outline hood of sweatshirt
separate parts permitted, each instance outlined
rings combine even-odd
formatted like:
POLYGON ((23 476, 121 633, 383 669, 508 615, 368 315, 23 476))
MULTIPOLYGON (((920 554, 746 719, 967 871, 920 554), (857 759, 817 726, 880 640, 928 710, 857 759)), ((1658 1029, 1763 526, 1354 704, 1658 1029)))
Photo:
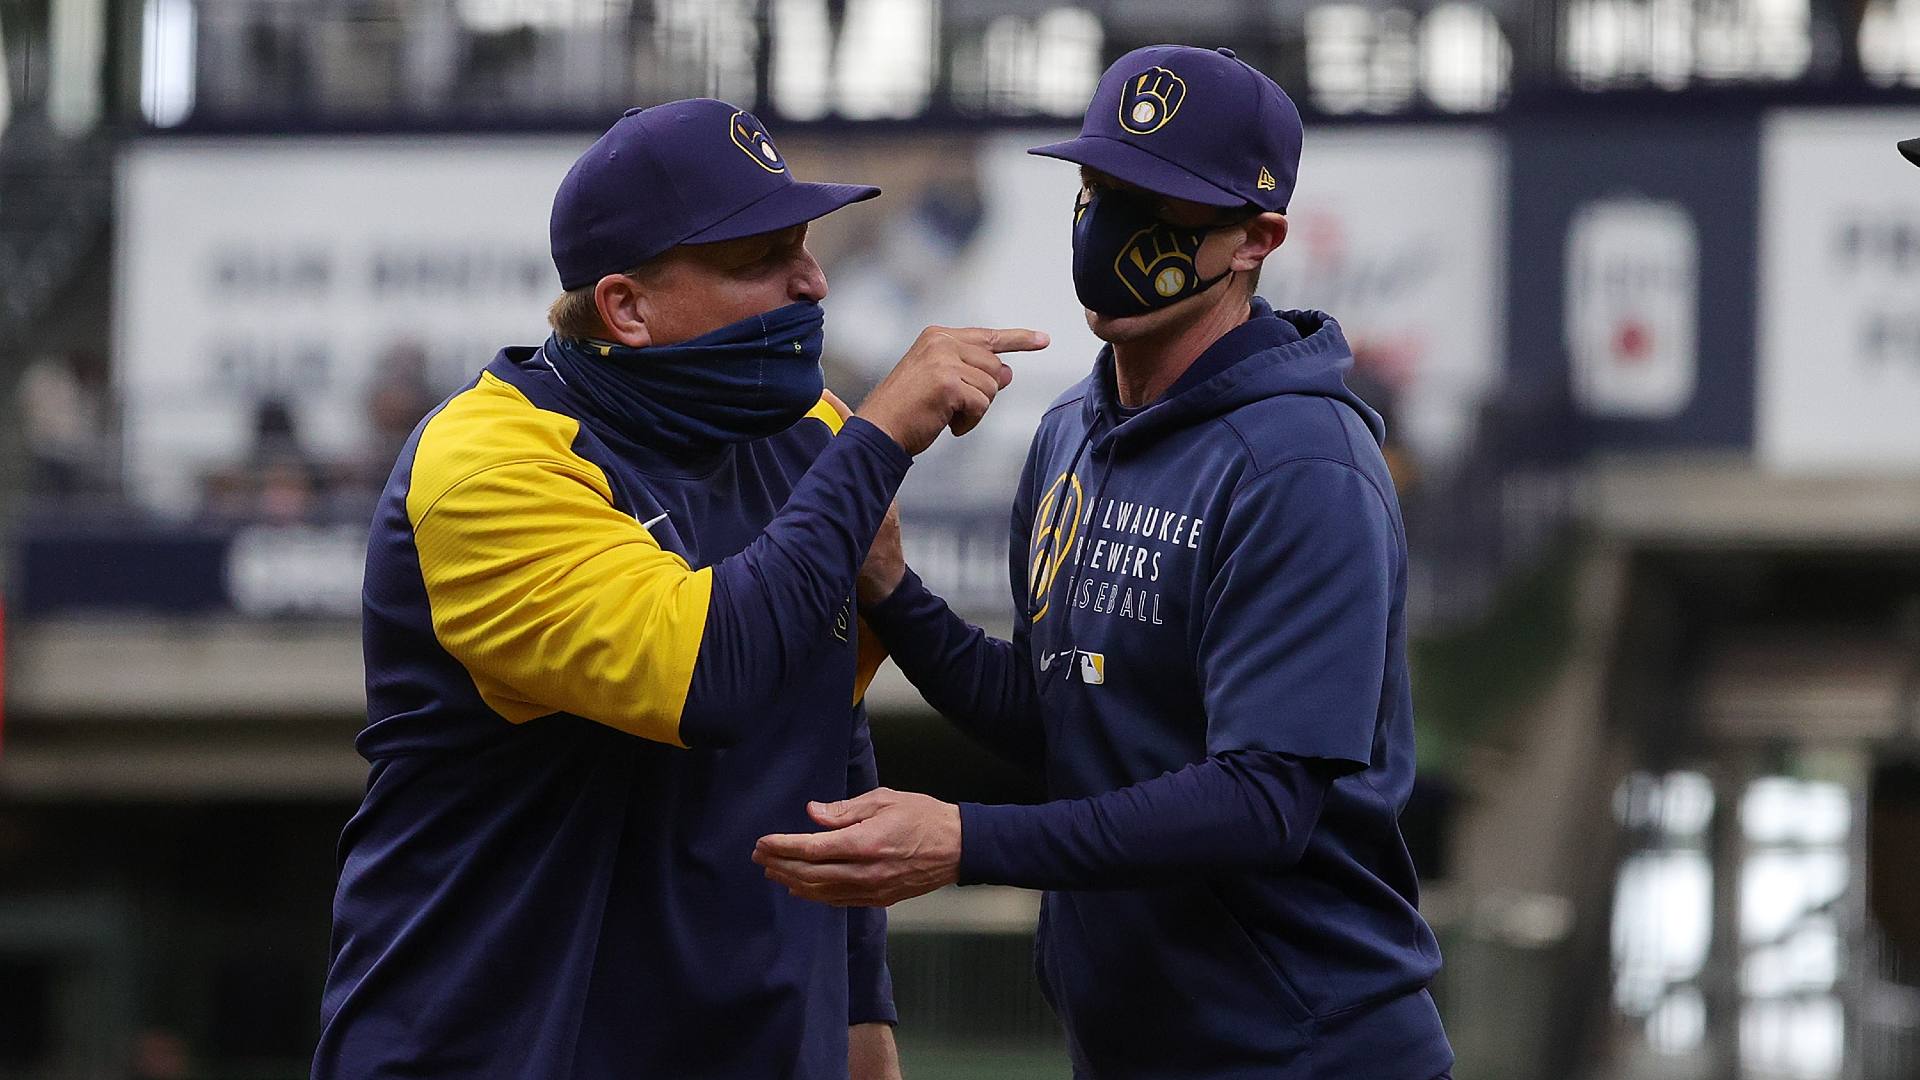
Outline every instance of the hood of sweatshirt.
POLYGON ((1324 312, 1309 310, 1275 311, 1263 298, 1254 297, 1250 318, 1215 342, 1161 398, 1129 417, 1119 408, 1111 346, 1101 350, 1080 407, 1097 456, 1107 449, 1139 448, 1262 399, 1291 395, 1330 398, 1351 408, 1362 418, 1377 444, 1384 443, 1385 429, 1381 417, 1345 385, 1344 376, 1353 368, 1353 354, 1336 321, 1324 312))

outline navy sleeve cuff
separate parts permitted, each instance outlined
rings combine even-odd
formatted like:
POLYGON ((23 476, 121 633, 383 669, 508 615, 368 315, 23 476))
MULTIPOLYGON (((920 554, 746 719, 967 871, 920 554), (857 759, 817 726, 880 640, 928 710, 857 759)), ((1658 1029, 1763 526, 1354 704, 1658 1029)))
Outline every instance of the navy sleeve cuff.
POLYGON ((962 827, 962 850, 956 881, 961 886, 980 884, 1013 884, 1007 877, 1008 866, 1002 854, 1010 850, 1022 850, 1027 846, 1020 841, 1022 815, 1031 818, 1034 808, 1020 805, 992 805, 964 802, 958 804, 962 827))
POLYGON ((894 471, 903 477, 914 459, 890 436, 869 421, 854 415, 844 422, 838 438, 851 438, 856 442, 872 450, 882 463, 890 466, 894 471))

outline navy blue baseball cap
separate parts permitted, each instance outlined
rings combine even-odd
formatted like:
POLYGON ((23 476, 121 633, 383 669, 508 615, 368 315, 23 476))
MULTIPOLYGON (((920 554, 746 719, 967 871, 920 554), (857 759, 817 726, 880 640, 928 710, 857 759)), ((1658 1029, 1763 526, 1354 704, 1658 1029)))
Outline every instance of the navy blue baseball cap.
POLYGON ((1159 194, 1219 207, 1256 206, 1265 211, 1285 211, 1294 188, 1303 138, 1303 125, 1294 103, 1273 80, 1236 57, 1231 50, 1159 44, 1130 51, 1105 71, 1095 90, 1078 138, 1031 149, 1029 153, 1076 162, 1159 194))
POLYGON ((689 99, 629 110, 574 163, 556 192, 550 223, 551 253, 564 290, 571 290, 632 268, 676 246, 724 241, 789 228, 881 193, 876 186, 797 182, 760 121, 747 111, 715 99, 689 99))

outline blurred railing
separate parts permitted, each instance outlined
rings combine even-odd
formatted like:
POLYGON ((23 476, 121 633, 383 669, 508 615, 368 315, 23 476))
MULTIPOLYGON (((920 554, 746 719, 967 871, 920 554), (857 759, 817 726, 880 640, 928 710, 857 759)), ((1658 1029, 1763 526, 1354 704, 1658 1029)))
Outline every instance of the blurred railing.
POLYGON ((1436 4, 1369 0, 1293 4, 1191 3, 1172 8, 1128 0, 445 0, 430 2, 351 0, 121 0, 113 9, 138 46, 139 115, 155 126, 480 126, 598 120, 630 104, 700 94, 725 97, 786 120, 969 120, 1076 116, 1104 65, 1132 47, 1168 40, 1231 46, 1322 113, 1486 112, 1526 93, 1753 85, 1880 88, 1920 85, 1920 29, 1899 3, 1838 0, 1490 0, 1436 4))

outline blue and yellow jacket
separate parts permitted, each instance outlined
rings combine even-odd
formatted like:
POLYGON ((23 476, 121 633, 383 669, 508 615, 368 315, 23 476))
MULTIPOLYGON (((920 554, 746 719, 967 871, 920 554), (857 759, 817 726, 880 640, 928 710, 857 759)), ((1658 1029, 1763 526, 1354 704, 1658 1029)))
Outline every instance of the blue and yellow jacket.
POLYGON ((810 829, 804 803, 846 797, 875 785, 873 756, 858 691, 878 660, 864 662, 851 600, 857 567, 911 459, 865 420, 842 421, 827 401, 781 435, 695 454, 663 454, 634 423, 596 413, 533 349, 509 348, 423 422, 404 450, 375 513, 365 581, 364 633, 369 719, 356 744, 371 766, 366 800, 345 829, 315 1077, 845 1077, 848 1024, 895 1019, 884 955, 884 912, 840 910, 791 898, 749 860, 759 835, 810 829))

